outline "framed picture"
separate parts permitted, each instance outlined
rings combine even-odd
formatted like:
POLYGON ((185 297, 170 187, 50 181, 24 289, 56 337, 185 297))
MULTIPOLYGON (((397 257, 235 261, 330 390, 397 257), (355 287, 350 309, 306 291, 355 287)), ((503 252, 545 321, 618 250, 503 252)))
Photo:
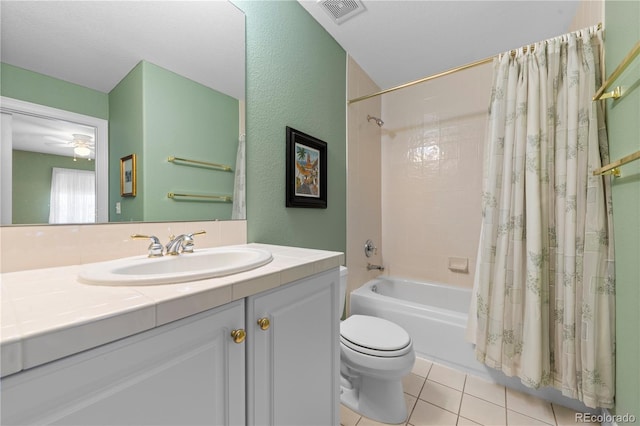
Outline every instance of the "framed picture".
POLYGON ((120 159, 120 192, 122 197, 136 197, 136 154, 131 154, 120 159))
POLYGON ((286 126, 286 207, 327 208, 327 146, 326 142, 292 128, 286 126))

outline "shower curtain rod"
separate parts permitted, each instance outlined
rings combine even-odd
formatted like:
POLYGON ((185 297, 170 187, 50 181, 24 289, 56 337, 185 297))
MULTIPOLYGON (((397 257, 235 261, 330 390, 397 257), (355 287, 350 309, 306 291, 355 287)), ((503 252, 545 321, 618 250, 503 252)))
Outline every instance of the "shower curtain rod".
MULTIPOLYGON (((491 62, 499 55, 495 55, 490 57, 447 70, 436 74, 406 83, 368 95, 352 99, 348 101, 348 105, 354 103, 398 90, 435 79, 441 77, 491 62)), ((602 29, 602 23, 597 23, 597 29, 602 29)), ((510 51, 513 56, 518 49, 515 49, 510 51)), ((530 46, 525 46, 520 49, 526 49, 530 46)), ((533 49, 533 45, 529 48, 533 49)))
POLYGON ((398 90, 408 87, 457 72, 493 61, 495 56, 487 58, 471 63, 447 70, 437 74, 426 77, 384 90, 371 94, 349 100, 348 104, 356 103, 357 102, 398 90))

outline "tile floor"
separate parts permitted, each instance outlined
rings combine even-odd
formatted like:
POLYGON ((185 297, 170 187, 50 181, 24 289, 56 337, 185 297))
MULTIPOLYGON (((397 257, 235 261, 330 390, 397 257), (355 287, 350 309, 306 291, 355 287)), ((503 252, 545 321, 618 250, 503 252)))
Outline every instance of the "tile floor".
MULTIPOLYGON (((518 426, 550 425, 555 426, 576 425, 575 414, 573 410, 544 401, 523 393, 509 389, 474 376, 417 357, 412 373, 403 380, 406 402, 410 414, 406 424, 410 426, 432 425, 439 426, 503 425, 518 426)), ((342 405, 340 414, 342 426, 374 426, 383 424, 361 416, 342 405)))

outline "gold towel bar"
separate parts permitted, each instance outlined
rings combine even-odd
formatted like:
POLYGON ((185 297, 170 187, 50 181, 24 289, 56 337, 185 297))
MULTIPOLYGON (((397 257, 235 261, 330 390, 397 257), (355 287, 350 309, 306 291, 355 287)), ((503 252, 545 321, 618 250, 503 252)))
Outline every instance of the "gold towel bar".
POLYGON ((618 99, 624 95, 622 88, 619 86, 612 91, 605 93, 605 91, 622 73, 631 63, 640 52, 640 42, 639 40, 612 73, 610 76, 599 89, 593 97, 593 101, 610 98, 618 99))
POLYGON ((174 162, 176 161, 192 163, 221 169, 225 171, 232 171, 231 167, 227 165, 214 163, 188 159, 173 156, 169 156, 168 159, 169 162, 174 162))
POLYGON ((637 151, 607 165, 597 169, 593 171, 593 175, 595 176, 607 174, 611 174, 619 178, 621 174, 619 168, 619 167, 623 165, 631 162, 635 160, 640 159, 640 151, 637 151))
POLYGON ((170 192, 167 195, 168 198, 175 199, 178 197, 195 198, 199 198, 208 201, 233 202, 233 198, 230 196, 213 195, 191 194, 186 194, 170 192))

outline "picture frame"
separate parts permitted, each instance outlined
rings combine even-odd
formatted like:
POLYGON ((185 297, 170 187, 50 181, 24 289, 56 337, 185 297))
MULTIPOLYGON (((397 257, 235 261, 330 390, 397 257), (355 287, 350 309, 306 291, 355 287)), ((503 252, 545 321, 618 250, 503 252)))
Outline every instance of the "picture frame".
POLYGON ((136 164, 136 153, 120 158, 120 195, 123 197, 135 197, 137 193, 136 164))
POLYGON ((286 207, 321 208, 327 208, 327 143, 312 136, 287 126, 286 131, 286 207))

